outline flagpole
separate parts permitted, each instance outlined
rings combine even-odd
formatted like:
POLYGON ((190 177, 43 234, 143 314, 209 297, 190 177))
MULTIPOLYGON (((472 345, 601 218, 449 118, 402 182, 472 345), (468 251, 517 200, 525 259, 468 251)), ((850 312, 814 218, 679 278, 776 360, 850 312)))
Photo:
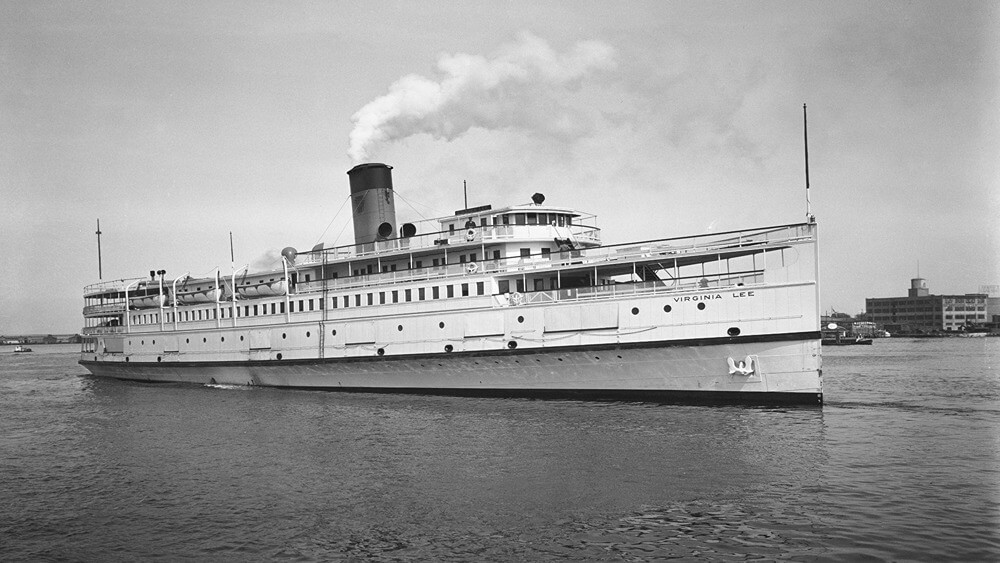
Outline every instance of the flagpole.
POLYGON ((803 121, 804 143, 805 165, 806 202, 806 217, 808 223, 812 221, 810 193, 808 150, 807 116, 806 109, 806 105, 804 102, 803 107, 803 121))

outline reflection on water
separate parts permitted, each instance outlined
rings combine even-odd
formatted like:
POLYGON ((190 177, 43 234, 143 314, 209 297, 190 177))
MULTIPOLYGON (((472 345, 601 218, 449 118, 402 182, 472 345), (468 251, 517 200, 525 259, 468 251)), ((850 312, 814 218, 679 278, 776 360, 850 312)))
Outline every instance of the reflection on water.
POLYGON ((827 405, 823 408, 739 408, 325 393, 238 387, 130 383, 83 377, 72 352, 50 350, 25 359, 0 355, 6 374, 0 381, 0 441, 4 486, 0 491, 0 524, 3 559, 287 558, 300 560, 359 559, 505 560, 558 558, 652 560, 667 557, 724 559, 986 559, 999 557, 997 481, 998 376, 995 358, 1000 339, 982 339, 978 348, 958 342, 879 342, 863 351, 829 350, 825 362, 827 405), (901 360, 914 358, 927 369, 900 368, 901 360))

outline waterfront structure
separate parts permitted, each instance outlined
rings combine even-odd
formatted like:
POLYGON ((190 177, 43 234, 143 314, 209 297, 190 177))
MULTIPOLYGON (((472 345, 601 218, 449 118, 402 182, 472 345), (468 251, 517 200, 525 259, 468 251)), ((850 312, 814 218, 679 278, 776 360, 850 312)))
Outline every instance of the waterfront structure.
POLYGON ((873 298, 866 298, 866 318, 892 333, 950 332, 964 330, 968 326, 987 323, 987 294, 945 295, 931 295, 925 279, 913 277, 907 297, 873 298))
POLYGON ((85 287, 84 336, 80 363, 95 375, 137 380, 392 392, 659 400, 822 403, 818 286, 817 225, 812 219, 803 223, 603 246, 593 217, 564 206, 546 204, 543 194, 532 195, 531 202, 494 209, 491 205, 463 209, 425 225, 396 224, 391 166, 370 162, 349 170, 355 238, 353 245, 299 252, 291 247, 283 249, 280 264, 270 271, 250 272, 244 268, 199 279, 182 276, 167 280, 164 270, 151 270, 149 277, 102 282, 85 287))

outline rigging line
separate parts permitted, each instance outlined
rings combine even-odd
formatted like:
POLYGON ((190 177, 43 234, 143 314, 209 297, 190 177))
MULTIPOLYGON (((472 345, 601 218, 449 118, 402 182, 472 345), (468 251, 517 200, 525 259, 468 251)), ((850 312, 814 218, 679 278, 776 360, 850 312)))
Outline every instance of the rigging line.
POLYGON ((323 232, 316 241, 313 245, 320 243, 327 232, 334 222, 339 216, 347 202, 351 197, 349 194, 344 200, 342 204, 335 215, 331 220, 323 232))
MULTIPOLYGON (((368 193, 368 190, 362 192, 362 196, 359 199, 357 205, 352 208, 352 219, 356 214, 360 208, 364 201, 368 193)), ((342 235, 348 224, 349 223, 345 223, 344 227, 340 231, 334 241, 333 245, 336 247, 342 235)), ((353 198, 353 193, 347 197, 349 198, 353 198)))
MULTIPOLYGON (((394 190, 393 191, 396 195, 408 205, 425 221, 432 221, 426 217, 417 210, 411 202, 400 194, 398 191, 394 190)), ((426 208, 432 211, 439 216, 444 216, 444 213, 440 212, 440 211, 425 205, 421 204, 426 208)))

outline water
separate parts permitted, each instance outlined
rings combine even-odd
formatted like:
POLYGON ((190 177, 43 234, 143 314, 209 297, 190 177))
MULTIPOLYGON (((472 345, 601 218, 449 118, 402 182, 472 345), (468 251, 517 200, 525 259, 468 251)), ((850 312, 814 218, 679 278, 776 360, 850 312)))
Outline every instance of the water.
POLYGON ((1000 546, 1000 338, 881 341, 869 347, 828 348, 825 352, 826 405, 822 408, 693 407, 639 404, 399 396, 131 383, 91 378, 76 364, 76 346, 37 346, 31 355, 0 347, 0 560, 130 561, 139 559, 282 560, 655 560, 672 557, 717 560, 998 560, 1000 546))

